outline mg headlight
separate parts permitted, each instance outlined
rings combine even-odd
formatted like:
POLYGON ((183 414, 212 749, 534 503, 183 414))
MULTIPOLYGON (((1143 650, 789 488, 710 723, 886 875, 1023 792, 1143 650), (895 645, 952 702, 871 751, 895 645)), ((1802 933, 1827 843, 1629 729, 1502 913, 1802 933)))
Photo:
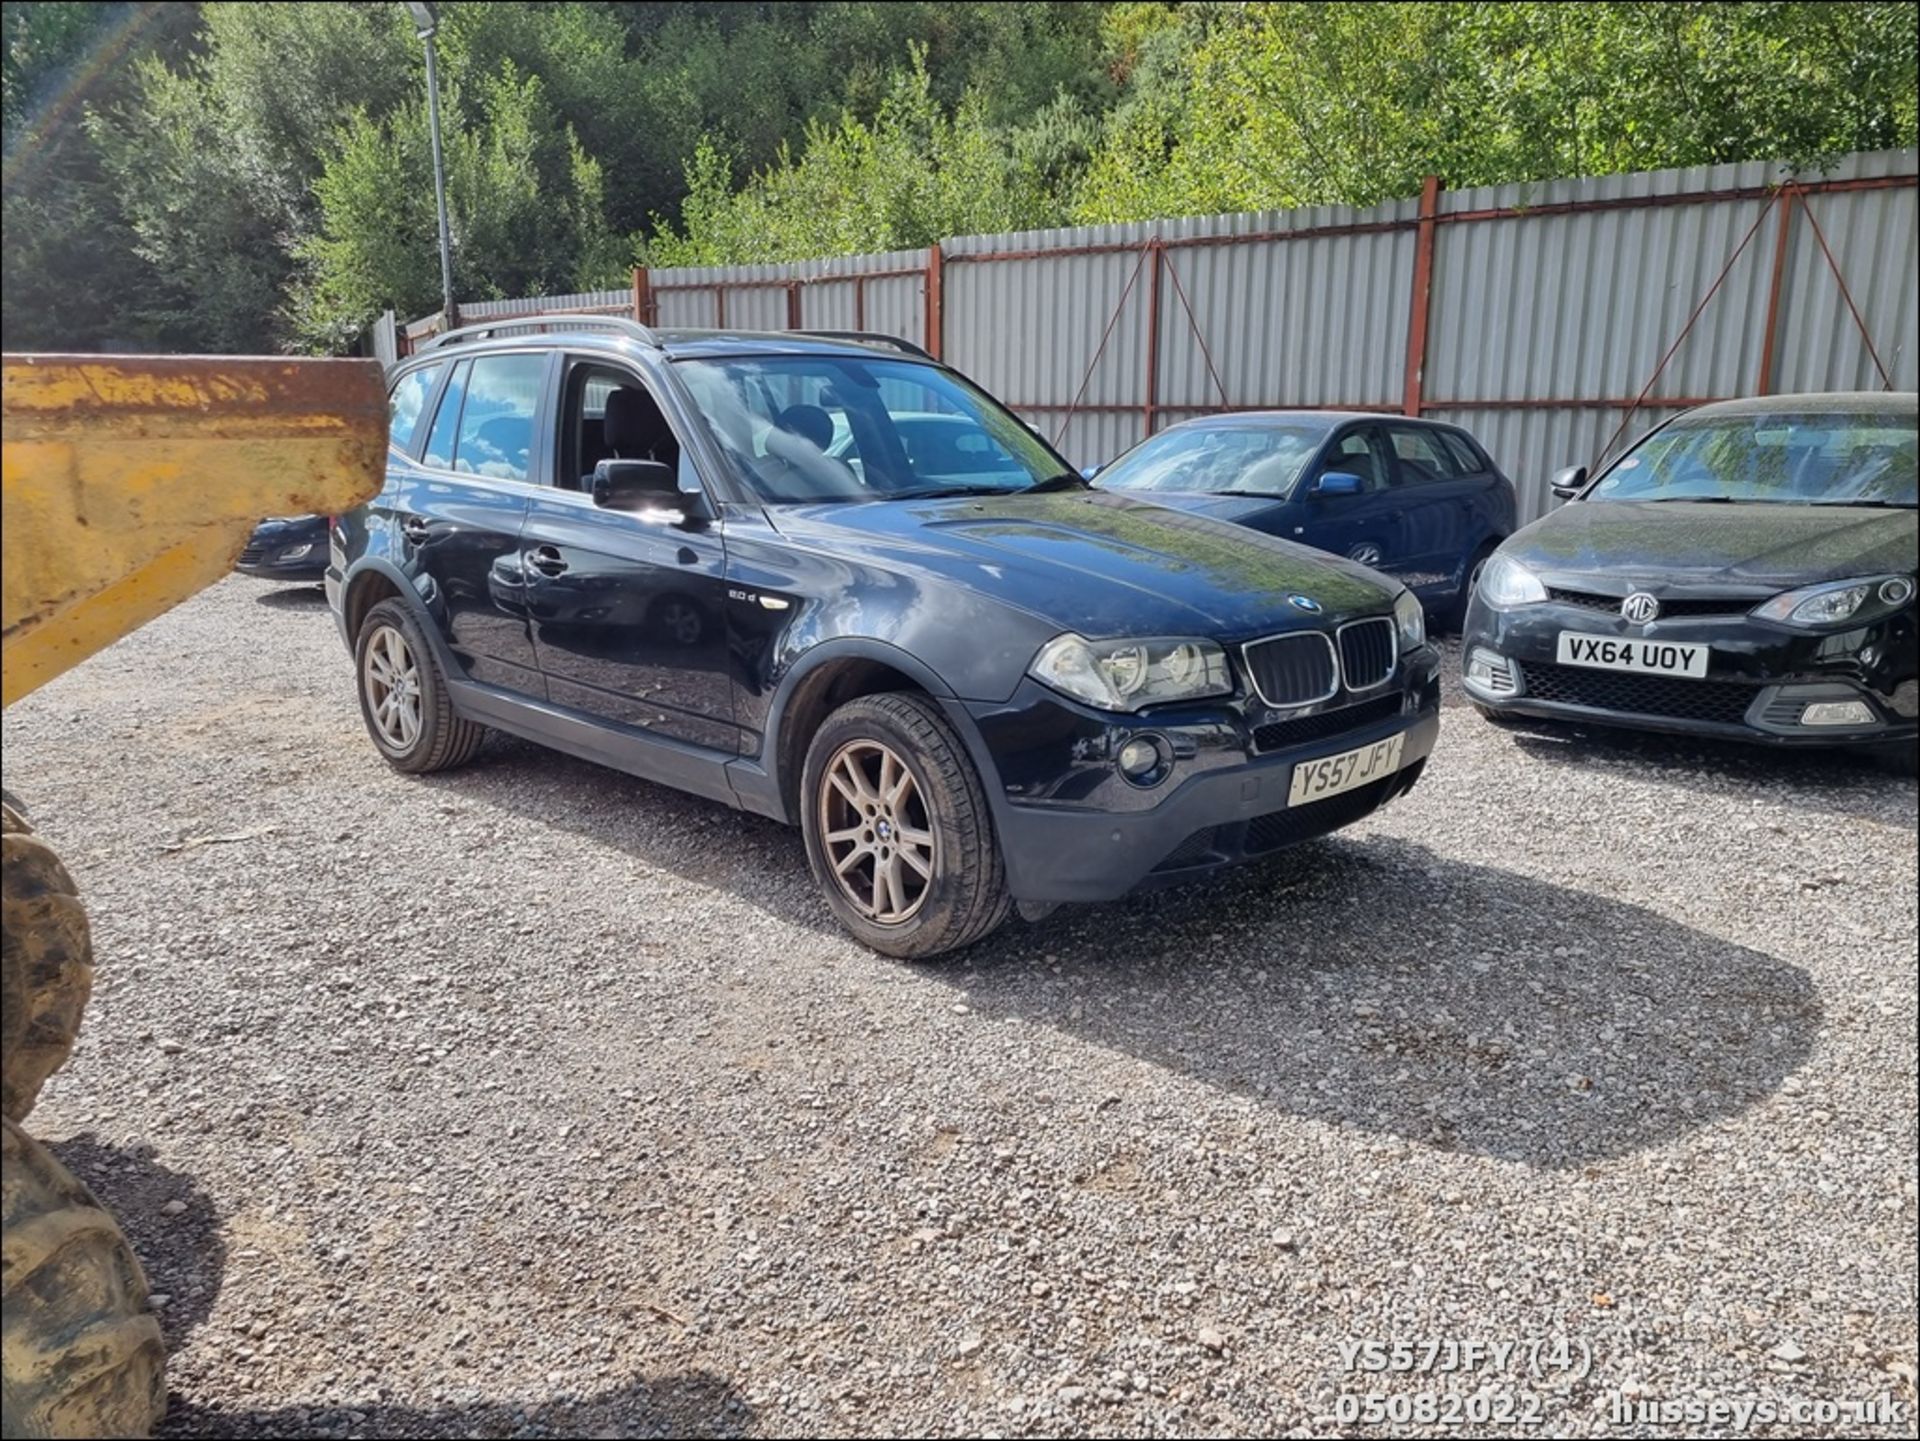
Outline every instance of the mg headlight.
POLYGON ((1394 602, 1393 615, 1397 633, 1399 653, 1404 654, 1423 645, 1426 638, 1425 610, 1422 604, 1410 590, 1404 590, 1394 602))
POLYGON ((1091 706, 1114 711, 1134 711, 1153 705, 1232 693, 1232 680, 1225 653, 1215 642, 1198 639, 1167 638, 1090 641, 1068 632, 1053 639, 1040 649, 1029 669, 1037 680, 1091 706))
POLYGON ((1486 562, 1479 581, 1477 594, 1491 605, 1504 608, 1540 602, 1547 600, 1547 591, 1540 579, 1528 568, 1508 555, 1497 553, 1486 562))
POLYGON ((1750 614, 1756 619, 1790 627, 1814 629, 1863 624, 1883 618, 1911 602, 1915 593, 1915 582, 1907 576, 1877 576, 1827 583, 1788 591, 1756 607, 1750 614))

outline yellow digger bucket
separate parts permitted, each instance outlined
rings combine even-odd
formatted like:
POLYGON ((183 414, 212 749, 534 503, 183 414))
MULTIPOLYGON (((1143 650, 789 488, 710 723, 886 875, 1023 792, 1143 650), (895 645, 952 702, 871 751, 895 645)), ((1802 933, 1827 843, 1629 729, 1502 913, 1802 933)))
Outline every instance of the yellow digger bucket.
POLYGON ((256 522, 270 515, 336 513, 369 499, 381 486, 387 425, 386 391, 378 361, 203 357, 9 355, 2 358, 4 442, 0 473, 3 600, 0 678, 8 705, 227 574, 256 522))

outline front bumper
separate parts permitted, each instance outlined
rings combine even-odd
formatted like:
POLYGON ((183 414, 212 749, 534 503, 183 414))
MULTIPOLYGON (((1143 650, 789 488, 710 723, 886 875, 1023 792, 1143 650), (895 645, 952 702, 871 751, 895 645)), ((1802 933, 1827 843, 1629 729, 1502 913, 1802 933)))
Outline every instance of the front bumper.
POLYGON ((328 562, 328 525, 325 517, 265 520, 253 532, 235 565, 235 571, 251 576, 293 582, 319 581, 323 580, 328 562))
POLYGON ((1463 687, 1473 700, 1492 711, 1551 719, 1580 720, 1666 733, 1708 736, 1783 747, 1823 747, 1911 742, 1919 731, 1920 685, 1915 684, 1920 662, 1913 608, 1856 629, 1816 635, 1755 623, 1743 615, 1673 619, 1638 627, 1614 615, 1551 601, 1501 610, 1473 600, 1460 645, 1463 687), (1704 679, 1645 677, 1615 671, 1559 666, 1558 636, 1563 632, 1708 645, 1709 671, 1704 679), (1873 719, 1858 724, 1809 726, 1800 719, 1810 704, 1864 703, 1873 719), (1505 663, 1493 683, 1472 673, 1477 651, 1505 663))
POLYGON ((1173 882, 1265 855, 1351 824, 1413 787, 1436 742, 1439 728, 1438 653, 1425 647, 1401 658, 1399 673, 1388 691, 1280 713, 1229 703, 1177 707, 1163 714, 1118 717, 1080 707, 1029 681, 1006 704, 965 707, 992 766, 983 766, 1011 891, 1018 901, 1041 904, 1111 900, 1142 886, 1173 882), (1295 765, 1368 745, 1397 734, 1405 734, 1398 771, 1354 790, 1296 807, 1286 805, 1295 765), (1149 788, 1130 784, 1113 763, 1128 740, 1154 737, 1170 756, 1165 777, 1149 788))

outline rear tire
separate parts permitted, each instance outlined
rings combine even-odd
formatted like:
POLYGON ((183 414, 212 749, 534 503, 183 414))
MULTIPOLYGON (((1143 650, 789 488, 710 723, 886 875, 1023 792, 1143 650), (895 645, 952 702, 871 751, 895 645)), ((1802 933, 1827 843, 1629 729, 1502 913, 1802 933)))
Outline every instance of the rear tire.
POLYGON ((5 807, 0 863, 0 1113, 10 1120, 22 1120, 31 1109, 44 1082, 64 1063, 71 1051, 91 989, 93 965, 88 919, 71 877, 53 849, 36 836, 11 804, 5 807))
POLYGON ((158 1320, 147 1310, 147 1285, 141 1268, 113 1217, 101 1208, 88 1189, 44 1148, 7 1119, 0 1145, 0 1289, 5 1296, 0 1334, 0 1432, 9 1437, 146 1437, 165 1410, 164 1347, 158 1320))
POLYGON ((1443 621, 1446 630, 1454 634, 1462 634, 1471 600, 1486 563, 1498 547, 1498 541, 1487 541, 1479 548, 1468 563, 1459 593, 1448 609, 1443 621))
POLYGON ((979 941, 1004 922, 1013 907, 983 788, 963 743, 934 701, 918 693, 885 693, 856 698, 829 714, 808 748, 801 789, 802 822, 810 865, 834 914, 855 937, 884 955, 925 959, 979 941))
POLYGON ((433 648, 412 610, 402 601, 390 598, 374 605, 366 615, 355 643, 356 682, 362 714, 370 737, 389 764, 406 773, 431 773, 469 763, 485 741, 486 727, 458 715, 433 648))

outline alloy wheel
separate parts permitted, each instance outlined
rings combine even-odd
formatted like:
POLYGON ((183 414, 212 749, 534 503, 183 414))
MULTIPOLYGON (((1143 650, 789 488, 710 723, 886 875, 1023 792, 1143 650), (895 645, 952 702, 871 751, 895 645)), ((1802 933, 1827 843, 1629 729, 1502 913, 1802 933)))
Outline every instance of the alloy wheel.
POLYGON ((364 674, 370 716, 381 738, 395 751, 405 751, 413 745, 422 728, 420 668, 404 636, 392 626, 382 626, 373 636, 366 650, 364 674))
POLYGON ((829 759, 817 797, 819 830, 832 878, 847 900, 864 915, 879 924, 903 924, 919 910, 930 890, 937 856, 937 842, 920 788, 902 758, 883 742, 862 739, 846 743, 829 759))

